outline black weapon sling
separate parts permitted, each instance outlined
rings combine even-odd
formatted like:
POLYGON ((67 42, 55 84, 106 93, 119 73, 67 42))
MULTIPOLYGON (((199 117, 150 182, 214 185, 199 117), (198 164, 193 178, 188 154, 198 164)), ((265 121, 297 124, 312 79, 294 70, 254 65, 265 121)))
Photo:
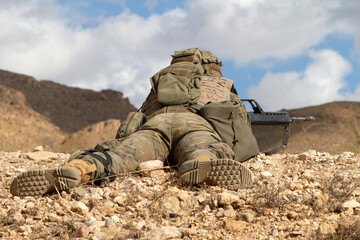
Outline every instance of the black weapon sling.
POLYGON ((85 150, 85 152, 81 155, 89 155, 102 163, 104 167, 104 170, 105 174, 101 175, 99 180, 94 181, 95 184, 98 185, 102 184, 102 183, 108 179, 108 180, 112 181, 116 178, 115 175, 116 175, 112 168, 112 159, 108 152, 99 150, 85 150), (99 152, 105 155, 105 158, 99 155, 93 153, 95 152, 99 152))

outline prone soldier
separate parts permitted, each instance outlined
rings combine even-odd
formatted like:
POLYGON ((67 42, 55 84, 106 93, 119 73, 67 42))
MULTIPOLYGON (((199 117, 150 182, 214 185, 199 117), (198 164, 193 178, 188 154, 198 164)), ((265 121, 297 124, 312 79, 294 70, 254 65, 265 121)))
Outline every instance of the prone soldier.
POLYGON ((193 48, 180 51, 175 51, 170 65, 157 73, 150 79, 152 88, 147 98, 138 112, 130 113, 125 121, 121 125, 115 139, 99 143, 93 150, 83 151, 77 151, 72 154, 66 165, 57 168, 42 170, 30 170, 19 175, 11 182, 10 191, 14 196, 39 196, 56 190, 67 190, 90 181, 99 182, 103 179, 114 179, 116 175, 135 171, 141 162, 153 160, 169 161, 179 166, 178 174, 181 181, 191 185, 203 182, 233 190, 252 186, 252 174, 250 170, 240 163, 258 154, 258 147, 250 127, 250 120, 245 107, 238 96, 232 80, 223 77, 221 68, 222 64, 211 52, 193 48))

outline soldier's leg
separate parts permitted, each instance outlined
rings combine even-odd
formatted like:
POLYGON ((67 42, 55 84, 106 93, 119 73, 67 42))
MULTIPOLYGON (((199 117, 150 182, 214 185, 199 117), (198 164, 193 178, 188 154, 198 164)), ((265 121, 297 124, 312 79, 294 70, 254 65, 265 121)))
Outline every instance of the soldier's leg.
POLYGON ((78 154, 73 156, 67 164, 58 168, 47 170, 30 170, 16 177, 13 181, 10 187, 10 192, 17 196, 40 195, 57 190, 61 191, 70 189, 75 187, 81 183, 101 178, 105 178, 109 175, 134 171, 140 162, 153 159, 165 159, 169 152, 168 146, 162 140, 162 136, 157 132, 149 130, 141 130, 121 140, 111 141, 104 142, 96 146, 95 150, 91 151, 83 151, 78 154))
MULTIPOLYGON (((169 153, 169 148, 165 141, 163 141, 163 137, 159 132, 151 130, 140 130, 123 139, 120 139, 105 141, 99 144, 89 153, 83 153, 77 156, 73 156, 72 158, 80 159, 96 165, 96 171, 92 173, 91 180, 97 179, 109 175, 109 171, 116 174, 132 172, 136 170, 139 164, 139 163, 150 160, 159 160, 164 161, 169 153), (109 163, 106 162, 107 158, 109 159, 109 163)), ((74 160, 70 159, 68 164, 71 164, 74 160)))
POLYGON ((174 151, 174 156, 180 165, 179 174, 181 180, 189 184, 197 184, 204 181, 211 185, 218 185, 227 189, 234 190, 251 186, 252 182, 252 175, 251 171, 239 162, 234 159, 234 154, 230 147, 222 141, 218 135, 208 131, 195 131, 189 133, 179 140, 174 151))

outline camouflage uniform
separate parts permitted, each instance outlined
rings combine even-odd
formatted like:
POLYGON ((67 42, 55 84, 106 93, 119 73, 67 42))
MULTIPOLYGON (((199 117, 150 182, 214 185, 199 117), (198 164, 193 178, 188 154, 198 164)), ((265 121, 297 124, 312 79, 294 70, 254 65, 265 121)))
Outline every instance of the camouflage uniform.
MULTIPOLYGON (((102 151, 106 151, 111 156, 112 162, 111 164, 113 172, 118 173, 130 172, 136 170, 139 163, 150 160, 173 161, 168 164, 178 164, 179 166, 184 162, 190 159, 194 159, 200 156, 207 156, 211 159, 225 158, 234 159, 234 154, 229 146, 223 142, 219 136, 208 122, 197 114, 190 112, 180 112, 178 113, 162 113, 153 117, 142 126, 140 130, 122 139, 118 139, 102 142, 96 146, 93 153, 106 158, 102 151), (167 159, 170 155, 173 159, 167 159)), ((72 159, 76 158, 88 161, 90 163, 95 163, 97 167, 97 171, 92 174, 92 180, 104 176, 104 165, 97 159, 90 155, 79 155, 79 152, 72 155, 72 159)))
MULTIPOLYGON (((252 181, 251 172, 236 160, 233 150, 222 139, 209 122, 199 115, 201 109, 207 102, 219 102, 233 100, 240 102, 240 109, 239 114, 249 125, 249 119, 245 108, 238 97, 232 81, 222 77, 221 68, 222 63, 209 52, 196 49, 195 54, 191 55, 184 55, 182 51, 173 60, 170 66, 160 71, 151 78, 153 87, 141 109, 146 121, 141 127, 127 136, 100 143, 91 151, 77 151, 71 155, 69 162, 65 166, 50 170, 31 170, 20 175, 12 181, 10 190, 13 195, 23 196, 32 195, 41 195, 56 190, 65 190, 76 187, 80 183, 92 180, 107 179, 113 175, 135 171, 140 163, 149 160, 160 160, 172 166, 180 166, 179 173, 181 179, 190 184, 196 184, 205 180, 208 184, 215 184, 232 189, 249 186, 252 181), (178 83, 176 79, 176 74, 180 74, 180 80, 187 83, 190 99, 186 104, 166 104, 160 102, 159 97, 156 92, 155 86, 162 75, 166 75, 161 84, 169 89, 170 93, 166 92, 162 96, 166 101, 166 97, 171 96, 172 87, 167 84, 172 81, 176 89, 178 83), (182 65, 182 61, 187 61, 182 65)), ((188 95, 182 95, 184 86, 180 86, 176 93, 185 100, 188 95)), ((141 125, 144 119, 136 123, 141 125)), ((131 113, 131 118, 137 114, 131 113)))
MULTIPOLYGON (((86 161, 91 164, 95 164, 97 171, 92 173, 91 180, 104 177, 111 172, 115 174, 135 171, 139 163, 150 160, 160 160, 171 165, 180 165, 186 161, 205 156, 209 159, 234 159, 234 153, 207 121, 196 113, 192 112, 199 108, 209 101, 216 102, 227 100, 240 100, 236 94, 231 92, 233 89, 233 81, 214 74, 212 75, 204 75, 201 79, 201 91, 200 96, 195 107, 170 106, 164 106, 158 103, 151 93, 149 97, 155 101, 146 101, 142 107, 144 113, 147 114, 147 121, 139 130, 124 138, 107 141, 101 143, 96 146, 90 155, 81 151, 77 151, 70 157, 70 161, 73 159, 81 159, 86 161), (103 159, 106 159, 104 152, 108 153, 111 159, 110 167, 104 166, 103 159), (102 157, 97 159, 94 154, 102 157)), ((243 105, 241 113, 242 117, 249 123, 248 116, 243 105)))

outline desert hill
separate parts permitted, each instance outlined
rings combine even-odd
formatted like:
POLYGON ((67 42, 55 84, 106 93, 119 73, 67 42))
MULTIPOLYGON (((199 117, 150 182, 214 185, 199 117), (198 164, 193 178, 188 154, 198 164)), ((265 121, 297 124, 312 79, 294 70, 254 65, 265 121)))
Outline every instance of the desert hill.
MULTIPOLYGON (((41 144, 48 150, 62 152, 71 152, 76 149, 92 148, 100 141, 114 138, 117 129, 120 124, 119 120, 124 119, 129 111, 135 111, 134 107, 130 104, 128 99, 122 97, 122 93, 110 90, 106 90, 99 92, 64 86, 50 81, 38 81, 31 77, 0 70, 0 150, 7 151, 28 151, 41 144)), ((291 125, 291 133, 288 152, 293 153, 300 153, 312 149, 333 154, 339 154, 345 151, 350 151, 356 153, 360 153, 360 102, 335 102, 327 104, 291 110, 285 110, 290 112, 291 116, 305 116, 310 115, 315 116, 316 122, 297 122, 291 125)), ((283 127, 254 127, 253 130, 261 150, 268 150, 280 144, 283 131, 283 127)))
POLYGON ((52 151, 61 152, 67 152, 71 153, 79 149, 91 149, 95 147, 98 143, 103 141, 108 140, 115 138, 116 132, 120 124, 120 120, 112 119, 107 119, 109 120, 102 121, 98 123, 88 126, 66 137, 64 141, 59 145, 51 147, 52 151))
MULTIPOLYGON (((292 153, 297 153, 306 151, 312 149, 323 152, 328 152, 334 154, 339 154, 345 151, 349 151, 359 153, 360 151, 360 102, 334 102, 331 103, 315 106, 291 110, 284 110, 290 112, 290 116, 314 116, 316 120, 312 122, 296 122, 291 125, 291 133, 288 146, 288 151, 292 153)), ((274 146, 280 145, 282 136, 283 127, 255 127, 253 131, 262 150, 266 150, 270 149, 274 146)))
POLYGON ((111 90, 105 90, 98 92, 77 88, 69 87, 49 81, 40 81, 28 76, 0 70, 0 150, 7 151, 29 150, 38 145, 42 145, 47 149, 68 152, 78 148, 93 148, 97 142, 114 137, 121 120, 127 116, 128 112, 136 110, 134 106, 130 104, 128 98, 123 98, 123 93, 111 90), (76 145, 72 146, 75 141, 76 145))
POLYGON ((11 151, 30 149, 35 146, 40 145, 45 145, 49 143, 52 145, 59 145, 66 137, 59 127, 51 123, 47 118, 26 105, 26 98, 22 92, 0 85, 0 101, 1 105, 0 110, 0 150, 11 151))
POLYGON ((109 119, 122 119, 126 117, 128 112, 136 110, 134 106, 130 104, 129 100, 123 97, 121 92, 110 90, 104 90, 100 92, 72 87, 70 87, 49 81, 38 81, 32 77, 0 70, 0 84, 18 91, 22 93, 26 100, 26 105, 32 109, 45 117, 53 124, 57 126, 63 131, 67 133, 71 133, 79 130, 92 124, 109 119))

